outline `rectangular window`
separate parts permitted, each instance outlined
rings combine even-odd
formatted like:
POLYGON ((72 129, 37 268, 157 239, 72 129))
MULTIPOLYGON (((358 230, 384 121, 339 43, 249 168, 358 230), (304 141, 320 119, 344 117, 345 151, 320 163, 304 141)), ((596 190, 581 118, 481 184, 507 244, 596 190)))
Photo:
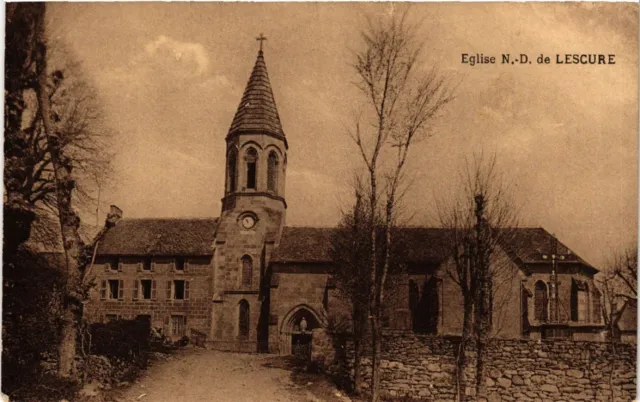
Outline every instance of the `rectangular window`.
POLYGON ((175 269, 178 271, 184 271, 185 265, 185 263, 184 258, 178 257, 175 262, 175 269))
POLYGON ((151 280, 140 280, 140 298, 143 299, 152 299, 152 285, 153 281, 151 280))
POLYGON ((150 258, 145 258, 144 262, 143 263, 143 270, 146 271, 152 271, 152 262, 150 258))
POLYGON ((111 299, 120 299, 120 300, 124 298, 124 291, 123 280, 119 280, 116 279, 112 280, 108 280, 108 298, 111 299))
POLYGON ((189 289, 190 285, 189 281, 183 280, 174 280, 172 281, 167 281, 166 296, 167 299, 180 300, 188 300, 190 291, 189 289))
POLYGON ((171 315, 171 335, 173 336, 180 337, 185 336, 186 332, 186 320, 185 316, 181 315, 171 315))
POLYGON ((174 290, 173 288, 173 293, 174 299, 184 299, 185 297, 185 281, 183 280, 174 280, 173 282, 174 290))

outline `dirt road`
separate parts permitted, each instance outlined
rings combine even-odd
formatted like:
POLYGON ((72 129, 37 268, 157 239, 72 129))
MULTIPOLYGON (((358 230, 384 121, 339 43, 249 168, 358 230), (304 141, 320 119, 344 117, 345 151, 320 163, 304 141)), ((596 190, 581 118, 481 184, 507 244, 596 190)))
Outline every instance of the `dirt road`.
MULTIPOLYGON (((178 352, 166 361, 155 362, 142 377, 124 393, 124 401, 155 402, 250 402, 254 401, 295 402, 318 401, 319 399, 303 386, 294 384, 290 378, 291 372, 283 369, 269 367, 268 361, 274 358, 267 355, 230 353, 212 351, 200 349, 189 349, 178 352)), ((344 400, 338 397, 332 400, 344 400)))

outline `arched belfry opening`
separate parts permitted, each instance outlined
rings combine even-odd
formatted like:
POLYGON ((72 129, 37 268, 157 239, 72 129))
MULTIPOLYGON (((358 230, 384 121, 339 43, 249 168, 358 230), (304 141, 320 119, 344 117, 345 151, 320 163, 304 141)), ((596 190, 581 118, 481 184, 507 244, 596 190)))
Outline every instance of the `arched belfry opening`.
POLYGON ((322 327, 322 321, 311 306, 301 305, 292 309, 285 317, 282 324, 280 334, 280 353, 284 355, 294 355, 298 357, 307 359, 310 358, 313 333, 313 329, 322 327))
POLYGON ((278 177, 278 166, 279 164, 278 157, 275 151, 270 151, 268 158, 267 184, 267 190, 274 193, 277 193, 278 177))
POLYGON ((258 154, 255 148, 249 148, 246 153, 245 159, 246 163, 246 189, 257 189, 257 168, 258 154))

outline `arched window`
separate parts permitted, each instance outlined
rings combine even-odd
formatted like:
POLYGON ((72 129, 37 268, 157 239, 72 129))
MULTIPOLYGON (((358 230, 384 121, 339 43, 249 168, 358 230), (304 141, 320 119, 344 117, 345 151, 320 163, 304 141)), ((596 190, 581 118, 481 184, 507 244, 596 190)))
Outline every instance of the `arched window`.
POLYGON ((547 287, 545 283, 541 281, 538 281, 535 286, 534 303, 534 318, 539 321, 543 322, 548 320, 548 298, 547 287))
POLYGON ((250 256, 246 255, 241 258, 242 266, 242 286, 246 287, 250 287, 252 282, 252 259, 250 256))
POLYGON ((268 191, 277 192, 277 187, 278 165, 278 157, 276 152, 272 151, 269 153, 268 160, 267 185, 268 191))
POLYGON ((227 164, 227 192, 232 192, 236 191, 237 177, 237 153, 235 149, 233 149, 228 153, 227 164))
POLYGON ((528 313, 529 309, 528 305, 529 303, 529 299, 532 295, 530 291, 522 283, 521 288, 521 323, 522 335, 528 336, 530 333, 530 322, 528 313))
POLYGON ((249 337, 250 323, 250 308, 249 303, 245 300, 241 300, 239 303, 239 331, 238 333, 240 338, 245 338, 245 339, 249 337))
POLYGON ((245 158, 247 166, 247 186, 246 184, 247 189, 256 189, 257 182, 256 179, 257 164, 258 156, 257 151, 253 148, 249 148, 246 153, 246 157, 245 158))

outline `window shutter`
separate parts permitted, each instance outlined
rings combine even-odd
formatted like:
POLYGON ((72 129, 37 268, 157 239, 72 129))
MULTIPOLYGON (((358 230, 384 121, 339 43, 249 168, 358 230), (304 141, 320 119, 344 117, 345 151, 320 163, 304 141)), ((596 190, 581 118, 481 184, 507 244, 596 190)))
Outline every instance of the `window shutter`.
POLYGON ((123 266, 122 262, 118 261, 118 271, 121 272, 122 272, 123 266))
POLYGON ((123 300, 124 298, 124 282, 122 279, 120 280, 119 281, 118 298, 119 300, 123 300))
POLYGON ((110 272, 111 268, 111 262, 107 262, 103 264, 105 265, 104 266, 105 272, 110 272))
POLYGON ((133 295, 133 299, 136 300, 139 298, 139 287, 140 283, 138 280, 134 280, 134 286, 133 295))
POLYGON ((166 299, 171 299, 172 287, 172 281, 167 281, 166 294, 166 299))
POLYGON ((185 279, 184 286, 184 299, 187 300, 189 299, 190 289, 189 284, 190 286, 190 281, 186 280, 185 279))
POLYGON ((143 267, 143 262, 139 262, 137 265, 137 270, 138 272, 142 271, 143 267))
POLYGON ((187 272, 189 264, 187 260, 185 259, 183 263, 183 271, 186 272, 187 272))
POLYGON ((151 271, 155 271, 155 263, 153 260, 150 265, 150 269, 151 271))
POLYGON ((100 296, 101 300, 105 300, 106 299, 107 289, 107 282, 106 280, 102 280, 101 283, 101 287, 100 296))
POLYGON ((176 264, 175 260, 172 260, 170 264, 170 271, 173 272, 176 270, 176 264))
POLYGON ((151 298, 153 300, 157 299, 156 298, 157 293, 156 286, 156 280, 152 280, 151 298))

